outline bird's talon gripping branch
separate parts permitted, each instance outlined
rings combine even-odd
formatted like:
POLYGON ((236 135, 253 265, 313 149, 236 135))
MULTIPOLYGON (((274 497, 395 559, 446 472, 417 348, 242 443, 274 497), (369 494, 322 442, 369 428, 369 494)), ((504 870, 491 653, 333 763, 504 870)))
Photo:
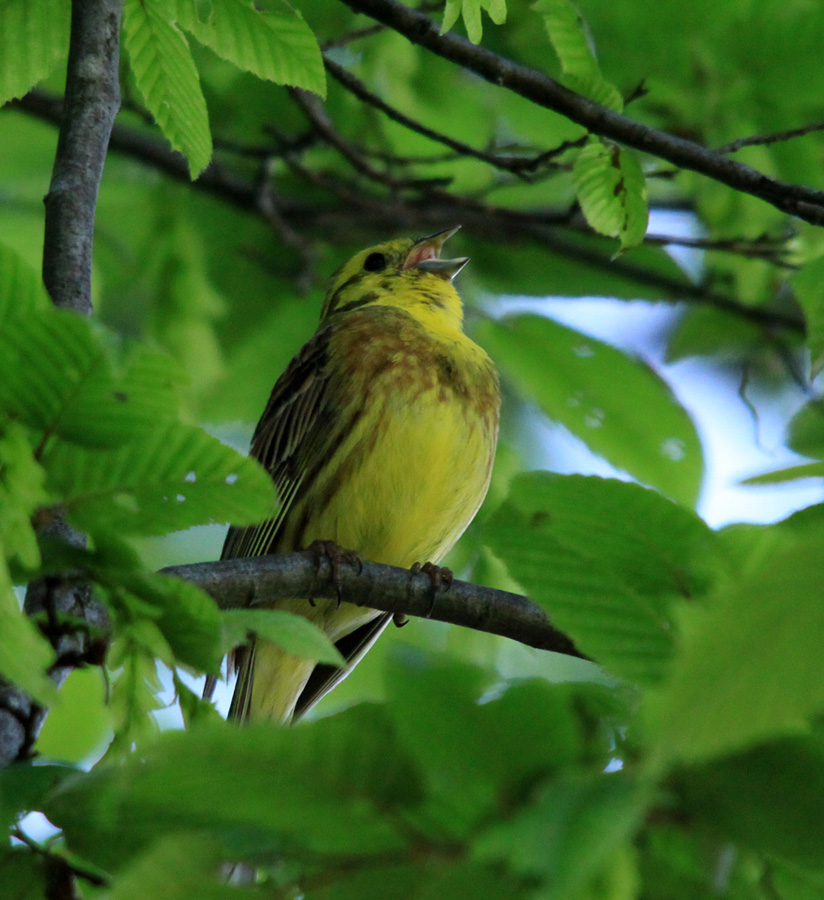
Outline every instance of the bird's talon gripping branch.
POLYGON ((410 569, 410 577, 413 578, 419 574, 424 574, 428 576, 430 580, 431 590, 431 601, 425 617, 429 618, 434 610, 438 592, 443 591, 445 592, 449 590, 454 580, 454 575, 451 569, 447 567, 442 567, 429 562, 423 564, 416 562, 410 569))
MULTIPOLYGON (((317 573, 319 576, 324 559, 328 560, 331 571, 331 581, 335 585, 338 608, 342 601, 342 589, 341 564, 345 563, 357 568, 357 571, 360 575, 364 566, 358 552, 343 547, 330 540, 316 540, 308 548, 315 556, 317 573)), ((314 606, 314 601, 310 597, 310 602, 314 606)))

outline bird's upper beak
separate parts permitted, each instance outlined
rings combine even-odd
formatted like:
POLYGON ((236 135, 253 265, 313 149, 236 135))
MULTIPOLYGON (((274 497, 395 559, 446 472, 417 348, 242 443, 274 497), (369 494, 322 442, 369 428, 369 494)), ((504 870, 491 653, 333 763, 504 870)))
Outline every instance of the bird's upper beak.
POLYGON ((407 257, 403 269, 415 267, 424 271, 437 275, 445 280, 452 280, 470 259, 466 257, 451 259, 440 259, 440 253, 445 242, 459 230, 461 226, 457 226, 421 239, 415 242, 407 257))

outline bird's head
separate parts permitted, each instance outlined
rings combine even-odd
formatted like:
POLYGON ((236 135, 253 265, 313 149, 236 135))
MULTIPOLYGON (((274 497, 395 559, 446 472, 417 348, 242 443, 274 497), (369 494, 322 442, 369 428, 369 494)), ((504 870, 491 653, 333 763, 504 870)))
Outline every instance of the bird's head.
POLYGON ((406 307, 428 302, 436 306, 445 305, 460 316, 460 301, 451 281, 468 262, 468 258, 442 259, 440 255, 444 243, 459 230, 458 226, 418 240, 400 239, 386 242, 360 251, 336 272, 331 279, 321 316, 322 323, 330 316, 371 304, 379 304, 406 307))

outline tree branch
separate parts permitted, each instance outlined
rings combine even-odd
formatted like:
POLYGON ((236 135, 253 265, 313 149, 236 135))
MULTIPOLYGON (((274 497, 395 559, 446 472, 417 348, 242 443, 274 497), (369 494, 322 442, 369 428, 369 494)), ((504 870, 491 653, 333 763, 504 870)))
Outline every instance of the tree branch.
MULTIPOLYGON (((87 314, 91 312, 91 277, 95 206, 110 133, 119 105, 119 47, 122 0, 72 0, 71 39, 67 70, 66 94, 51 182, 46 199, 43 279, 55 306, 87 314)), ((0 767, 29 754, 47 713, 16 687, 0 683, 0 767)), ((51 578, 31 582, 26 595, 25 610, 30 616, 44 611, 51 622, 56 620, 59 612, 67 612, 96 627, 106 620, 105 609, 91 597, 90 585, 75 580, 51 578)), ((58 662, 49 674, 58 685, 88 656, 88 636, 78 632, 68 634, 58 629, 47 634, 57 654, 58 662)), ((58 518, 46 529, 70 543, 84 543, 84 537, 58 518)))
MULTIPOLYGON (((611 255, 562 238, 557 227, 569 222, 569 212, 511 210, 429 188, 419 199, 400 193, 393 194, 391 203, 381 202, 362 191, 356 194, 327 173, 314 172, 298 164, 291 148, 271 149, 270 158, 282 157, 295 173, 329 190, 340 201, 334 206, 301 202, 287 196, 276 195, 263 176, 254 179, 240 174, 214 159, 193 186, 252 214, 263 215, 270 223, 289 222, 291 229, 310 229, 327 240, 332 233, 372 240, 376 232, 405 230, 423 233, 442 227, 444 221, 460 221, 472 233, 492 239, 524 239, 538 242, 546 251, 579 261, 627 280, 659 289, 664 298, 716 306, 763 327, 805 333, 804 317, 791 312, 739 303, 735 298, 689 280, 673 278, 631 262, 632 257, 614 259, 611 255)), ((186 160, 164 141, 128 125, 116 123, 111 134, 110 149, 147 163, 182 183, 191 184, 186 160)), ((38 89, 11 105, 48 122, 60 121, 61 99, 38 89)), ((731 240, 714 248, 749 256, 751 242, 731 240)), ((776 263, 774 249, 760 255, 776 263)), ((654 243, 667 243, 666 235, 653 236, 654 243)))
POLYGON ((395 0, 341 0, 354 11, 365 14, 391 28, 415 43, 501 87, 508 89, 540 106, 558 113, 592 132, 668 161, 679 167, 700 173, 740 191, 751 194, 785 212, 817 225, 824 225, 824 192, 800 185, 788 184, 770 178, 753 168, 737 162, 695 143, 642 124, 575 93, 541 72, 513 62, 465 39, 449 33, 441 35, 437 24, 426 15, 395 0))
POLYGON ((95 208, 110 133, 120 102, 119 77, 119 46, 122 0, 73 0, 66 91, 55 161, 49 191, 44 201, 46 205, 43 279, 55 305, 87 314, 91 312, 91 274, 95 208))
MULTIPOLYGON (((447 591, 440 591, 435 596, 427 574, 412 575, 409 570, 364 561, 361 572, 344 565, 340 571, 341 590, 344 601, 360 606, 446 622, 510 638, 526 645, 586 659, 568 637, 553 627, 542 609, 523 596, 456 580, 447 591)), ((206 591, 221 608, 266 607, 280 600, 298 596, 333 599, 337 596, 329 561, 323 558, 318 566, 316 553, 303 552, 166 567, 161 573, 187 580, 206 591)))

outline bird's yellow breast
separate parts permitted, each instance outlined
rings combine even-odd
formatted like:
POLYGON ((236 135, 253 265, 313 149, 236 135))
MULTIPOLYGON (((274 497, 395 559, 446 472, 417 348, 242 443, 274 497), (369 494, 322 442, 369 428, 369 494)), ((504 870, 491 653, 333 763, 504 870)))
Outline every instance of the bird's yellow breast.
POLYGON ((440 561, 463 533, 487 492, 497 432, 498 390, 493 366, 485 353, 458 329, 450 329, 441 337, 405 310, 383 306, 372 306, 350 314, 330 340, 329 353, 332 380, 341 387, 338 414, 354 423, 334 453, 337 458, 303 499, 309 514, 292 518, 305 523, 305 532, 291 536, 295 546, 304 546, 316 539, 329 539, 356 550, 366 559, 407 567, 418 561, 440 561))

